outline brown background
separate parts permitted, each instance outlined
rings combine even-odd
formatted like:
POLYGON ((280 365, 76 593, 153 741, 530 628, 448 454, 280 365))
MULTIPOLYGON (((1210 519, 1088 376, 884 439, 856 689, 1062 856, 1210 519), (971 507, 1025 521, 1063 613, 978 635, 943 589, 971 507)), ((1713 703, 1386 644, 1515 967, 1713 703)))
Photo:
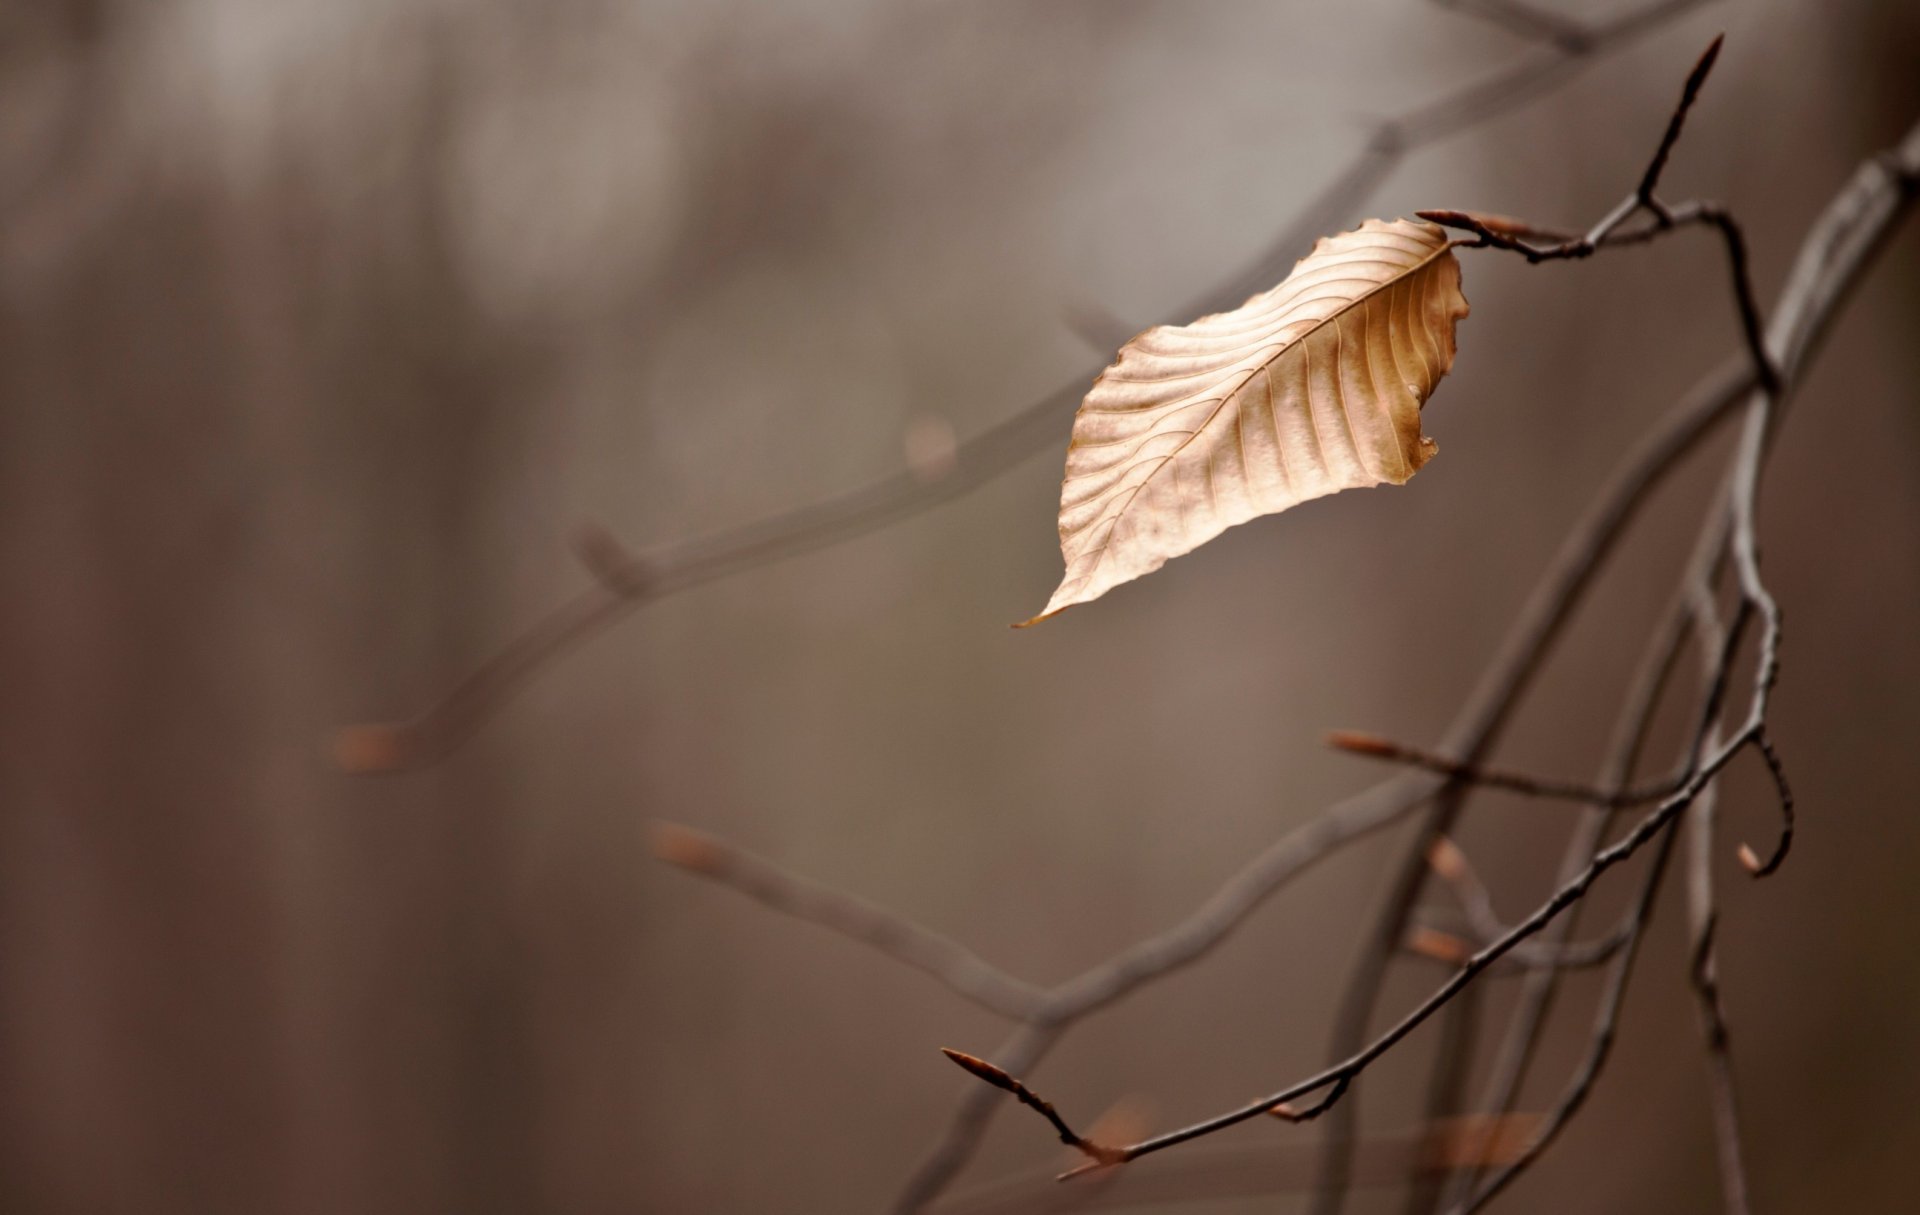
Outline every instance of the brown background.
MULTIPOLYGON (((1240 529, 1142 584, 1022 634, 1055 580, 1056 449, 962 500, 865 538, 663 601, 549 674, 444 766, 373 781, 331 771, 325 741, 337 723, 407 714, 575 587, 568 529, 596 517, 639 545, 705 534, 895 469, 916 419, 974 433, 1092 366, 1062 315, 1088 302, 1143 323, 1251 257, 1384 115, 1499 69, 1523 43, 1423 3, 800 0, 40 3, 0 9, 0 1201, 6 1212, 874 1211, 900 1182, 966 1082, 933 1048, 990 1048, 1001 1027, 920 976, 648 860, 651 819, 692 823, 949 932, 1023 977, 1059 980, 1186 913, 1253 850, 1379 773, 1316 746, 1331 725, 1435 739, 1565 528, 1629 440, 1736 339, 1713 244, 1701 237, 1567 267, 1471 256, 1459 365, 1427 410, 1443 454, 1406 490, 1348 495, 1240 529)), ((1888 252, 1805 387, 1766 487, 1767 564, 1789 620, 1777 729, 1805 808, 1801 844, 1777 881, 1752 886, 1726 866, 1723 962, 1762 1212, 1903 1209, 1920 1132, 1919 748, 1919 239, 1911 229, 1888 252)), ((1411 157, 1365 213, 1454 204, 1582 223, 1631 184, 1693 55, 1720 28, 1728 49, 1668 177, 1670 193, 1724 198, 1745 217, 1768 300, 1806 224, 1849 170, 1920 116, 1920 9, 1899 0, 1714 3, 1511 116, 1411 157)), ((1374 839, 1310 874, 1208 961, 1086 1024, 1040 1073, 1049 1094, 1083 1115, 1141 1093, 1168 1127, 1309 1071, 1398 837, 1374 839)), ((1588 1112, 1509 1210, 1705 1210, 1715 1182, 1677 904, 1661 916, 1612 1069, 1588 1112)), ((1715 472, 1697 461, 1589 607, 1501 757, 1529 769, 1583 773, 1715 472)), ((1511 914, 1543 894, 1561 810, 1490 800, 1465 835, 1511 914)), ((1060 1148, 1027 1117, 1000 1120, 971 1179, 1058 1160, 1060 1148)), ((1367 1080, 1369 1124, 1405 1126, 1428 1037, 1367 1080)), ((1728 843, 1769 832, 1763 788, 1745 766, 1728 784, 1728 843)), ((1387 993, 1403 1009, 1437 977, 1415 965, 1387 993)), ((1567 1026, 1542 1074, 1557 1077, 1578 1046, 1567 1026)))

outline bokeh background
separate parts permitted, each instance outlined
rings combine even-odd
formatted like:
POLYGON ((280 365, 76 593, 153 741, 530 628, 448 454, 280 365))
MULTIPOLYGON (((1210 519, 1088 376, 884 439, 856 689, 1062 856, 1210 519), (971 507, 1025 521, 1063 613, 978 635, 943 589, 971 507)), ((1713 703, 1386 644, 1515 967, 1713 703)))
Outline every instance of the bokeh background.
MULTIPOLYGON (((979 0, 167 0, 33 0, 0 8, 0 1204, 20 1213, 878 1211, 969 1084, 934 1048, 990 1049, 1003 1028, 920 975, 650 860, 649 823, 684 821, 925 922, 1033 981, 1064 979, 1188 912, 1250 853, 1381 773, 1317 745, 1328 726, 1436 739, 1570 521, 1633 437, 1737 339, 1714 245, 1703 237, 1561 267, 1470 255, 1460 361, 1426 412, 1442 455, 1405 490, 1345 495, 1245 527, 1095 606, 1016 634, 1055 584, 1059 441, 978 491, 876 533, 660 601, 552 670, 444 764, 372 780, 337 772, 326 747, 338 724, 408 715, 586 580, 566 542, 590 518, 643 548, 740 524, 898 469, 909 435, 974 434, 1099 365, 1068 319, 1094 309, 1142 325, 1248 261, 1346 159, 1376 119, 1537 53, 1512 34, 1417 0, 979 0)), ((1758 885, 1725 863, 1722 960, 1760 1211, 1898 1210, 1910 1204, 1920 1085, 1920 747, 1920 236, 1908 225, 1838 328, 1784 431, 1765 494, 1766 560, 1790 626, 1776 728, 1801 796, 1805 830, 1786 870, 1758 885)), ((1920 8, 1903 0, 1725 0, 1596 63, 1561 91, 1406 160, 1363 213, 1462 205, 1582 225, 1633 182, 1695 54, 1721 28, 1728 47, 1668 175, 1669 194, 1720 197, 1744 216, 1769 301, 1809 220, 1857 163, 1920 116, 1920 8)), ((1390 832, 1313 870, 1208 960, 1085 1024, 1035 1078, 1080 1117, 1137 1094, 1163 1128, 1270 1089, 1321 1064, 1333 1006, 1403 835, 1390 832)), ((1695 1211, 1716 1202, 1708 1113, 1677 900, 1669 899, 1630 999, 1615 1062, 1588 1111, 1506 1209, 1695 1211)), ((1583 614, 1500 756, 1517 767, 1589 772, 1639 638, 1662 603, 1725 444, 1668 490, 1583 614)), ((1489 799, 1463 835, 1511 914, 1545 893, 1564 811, 1489 799)), ((1001 1117, 964 1183, 1059 1162, 1061 1150, 1030 1117, 1001 1117)), ((1369 1127, 1407 1126, 1433 1036, 1424 1033, 1365 1083, 1369 1127)), ((1531 1102, 1542 1102, 1576 1054, 1593 981, 1576 979, 1531 1102)), ((1771 830, 1764 788, 1745 767, 1727 784, 1727 848, 1771 830)), ((1388 988, 1388 1012, 1418 999, 1439 972, 1412 964, 1388 988)))

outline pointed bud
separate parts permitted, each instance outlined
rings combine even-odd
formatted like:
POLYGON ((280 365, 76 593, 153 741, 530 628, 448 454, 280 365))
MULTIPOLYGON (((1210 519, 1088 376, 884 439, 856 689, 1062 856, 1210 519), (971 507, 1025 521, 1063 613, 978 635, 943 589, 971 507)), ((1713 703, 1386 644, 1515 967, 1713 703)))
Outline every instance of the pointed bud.
POLYGON ((1019 1087, 1012 1077, 996 1066, 984 1060, 966 1053, 942 1047, 941 1052, 957 1065, 980 1079, 1009 1092, 1017 1092, 1019 1087))

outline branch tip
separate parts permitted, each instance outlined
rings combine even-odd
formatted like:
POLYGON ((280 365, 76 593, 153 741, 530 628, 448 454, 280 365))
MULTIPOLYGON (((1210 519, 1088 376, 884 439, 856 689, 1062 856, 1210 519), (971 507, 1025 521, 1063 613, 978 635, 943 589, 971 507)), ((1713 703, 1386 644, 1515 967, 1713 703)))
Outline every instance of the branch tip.
POLYGON ((576 526, 572 538, 572 547, 582 564, 597 581, 610 592, 623 598, 637 598, 646 594, 651 588, 654 573, 604 525, 589 521, 576 526))
POLYGON ((1055 1175, 1055 1182, 1066 1182, 1081 1176, 1108 1169, 1118 1162, 1095 1159, 1091 1159, 1055 1175))
POLYGON ((1018 1093, 1021 1087, 1008 1073, 983 1059, 954 1049, 942 1047, 941 1052, 954 1063, 977 1078, 1006 1091, 1018 1093))
POLYGON ((1430 867, 1436 875, 1451 883, 1457 883, 1469 877, 1471 870, 1464 853, 1450 837, 1441 835, 1435 837, 1428 850, 1427 858, 1430 867))
POLYGON ((342 728, 335 733, 330 750, 334 764, 347 773, 362 775, 396 771, 409 765, 413 748, 408 745, 406 728, 400 725, 384 724, 362 724, 342 728))
POLYGON ((1456 935, 1423 925, 1414 925, 1407 934, 1405 945, 1410 952, 1437 961, 1451 965, 1462 965, 1471 958, 1473 951, 1468 942, 1456 935))
POLYGON ((1331 748, 1355 754, 1374 757, 1392 758, 1400 755, 1400 748, 1384 738, 1365 732, 1349 730, 1333 730, 1324 734, 1324 743, 1331 748))
POLYGON ((654 824, 651 833, 651 849, 656 859, 694 873, 713 875, 722 874, 731 864, 733 855, 730 849, 718 839, 703 832, 671 822, 660 821, 654 824))

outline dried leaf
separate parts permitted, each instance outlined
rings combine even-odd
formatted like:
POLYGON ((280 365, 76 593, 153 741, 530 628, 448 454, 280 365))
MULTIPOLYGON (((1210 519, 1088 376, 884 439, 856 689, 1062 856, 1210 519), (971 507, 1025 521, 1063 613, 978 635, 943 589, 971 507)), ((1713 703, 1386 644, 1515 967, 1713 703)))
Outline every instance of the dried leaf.
POLYGON ((1207 316, 1187 326, 1159 326, 1132 339, 1095 383, 1078 411, 1068 452, 1059 523, 1066 574, 1038 621, 1160 567, 1235 525, 1340 490, 1407 481, 1436 450, 1421 433, 1420 408, 1454 361, 1454 324, 1468 313, 1457 262, 1441 227, 1421 222, 1368 220, 1358 230, 1323 239, 1280 285, 1231 312, 1207 316))

